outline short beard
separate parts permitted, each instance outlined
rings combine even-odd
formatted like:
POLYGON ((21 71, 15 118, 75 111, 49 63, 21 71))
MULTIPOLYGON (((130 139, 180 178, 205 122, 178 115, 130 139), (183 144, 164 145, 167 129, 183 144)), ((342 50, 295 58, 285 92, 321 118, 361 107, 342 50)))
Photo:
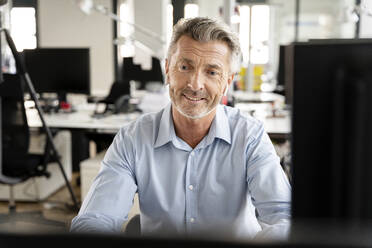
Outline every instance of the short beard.
POLYGON ((176 108, 178 112, 182 114, 184 116, 191 119, 199 119, 204 117, 211 113, 217 106, 208 111, 204 113, 202 113, 199 115, 190 115, 184 112, 174 103, 172 105, 176 108))
POLYGON ((217 104, 212 108, 208 111, 200 114, 198 115, 190 115, 184 112, 175 102, 171 96, 172 106, 173 106, 177 109, 176 110, 184 116, 191 119, 195 119, 194 120, 202 118, 208 115, 217 108, 218 104, 221 100, 222 96, 220 96, 220 98, 217 104))

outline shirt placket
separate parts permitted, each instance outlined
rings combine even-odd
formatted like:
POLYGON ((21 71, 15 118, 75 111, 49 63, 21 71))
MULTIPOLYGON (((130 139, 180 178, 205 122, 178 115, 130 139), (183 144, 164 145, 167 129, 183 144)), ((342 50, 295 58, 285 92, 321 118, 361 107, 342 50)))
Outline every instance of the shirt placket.
POLYGON ((187 232, 191 232, 194 228, 195 224, 198 222, 197 213, 197 197, 196 192, 197 188, 196 179, 196 151, 194 150, 190 152, 187 163, 186 172, 185 188, 186 196, 186 213, 185 218, 186 228, 187 232))

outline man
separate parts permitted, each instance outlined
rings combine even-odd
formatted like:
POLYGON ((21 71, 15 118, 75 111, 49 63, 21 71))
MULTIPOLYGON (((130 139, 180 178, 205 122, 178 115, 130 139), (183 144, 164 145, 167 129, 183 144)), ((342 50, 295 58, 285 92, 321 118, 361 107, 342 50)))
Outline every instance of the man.
POLYGON ((135 193, 138 193, 141 212, 141 233, 146 234, 198 234, 208 231, 214 232, 219 230, 231 234, 251 238, 256 237, 285 238, 289 227, 290 209, 290 186, 280 164, 272 144, 261 123, 253 118, 244 116, 236 109, 219 105, 221 98, 233 81, 234 75, 232 68, 239 57, 240 47, 236 36, 227 26, 207 18, 183 19, 175 25, 165 67, 166 76, 171 102, 166 108, 157 113, 145 115, 119 131, 107 152, 102 164, 102 168, 91 188, 77 217, 73 218, 71 231, 119 231, 127 218, 135 193))

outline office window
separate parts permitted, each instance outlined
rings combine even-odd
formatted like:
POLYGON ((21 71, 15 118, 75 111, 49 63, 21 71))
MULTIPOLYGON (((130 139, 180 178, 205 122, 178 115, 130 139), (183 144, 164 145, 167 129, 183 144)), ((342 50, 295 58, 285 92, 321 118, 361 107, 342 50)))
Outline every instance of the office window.
POLYGON ((265 5, 258 5, 252 7, 252 11, 251 42, 251 64, 265 64, 268 62, 269 54, 268 42, 269 40, 269 21, 270 17, 269 10, 269 6, 265 5))
POLYGON ((37 47, 36 26, 36 12, 34 7, 14 7, 11 9, 10 24, 10 31, 15 44, 18 51, 22 51, 25 49, 34 49, 37 47))
POLYGON ((243 62, 246 66, 248 63, 255 64, 267 64, 269 59, 269 44, 270 18, 270 9, 268 5, 242 5, 239 9, 240 18, 239 33, 243 58, 243 62))
POLYGON ((240 9, 240 22, 239 31, 240 29, 239 36, 242 53, 243 62, 246 66, 249 62, 250 46, 250 31, 249 33, 250 25, 250 7, 248 6, 241 6, 240 9))

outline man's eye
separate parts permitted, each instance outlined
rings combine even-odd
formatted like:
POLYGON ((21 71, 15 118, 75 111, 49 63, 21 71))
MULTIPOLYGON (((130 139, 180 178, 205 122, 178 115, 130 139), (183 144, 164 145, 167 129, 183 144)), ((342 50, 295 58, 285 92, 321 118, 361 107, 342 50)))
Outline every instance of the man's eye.
POLYGON ((214 76, 218 75, 218 72, 214 71, 209 71, 209 73, 208 71, 209 75, 214 76))
POLYGON ((190 68, 186 65, 181 65, 180 68, 182 70, 187 70, 190 68))

